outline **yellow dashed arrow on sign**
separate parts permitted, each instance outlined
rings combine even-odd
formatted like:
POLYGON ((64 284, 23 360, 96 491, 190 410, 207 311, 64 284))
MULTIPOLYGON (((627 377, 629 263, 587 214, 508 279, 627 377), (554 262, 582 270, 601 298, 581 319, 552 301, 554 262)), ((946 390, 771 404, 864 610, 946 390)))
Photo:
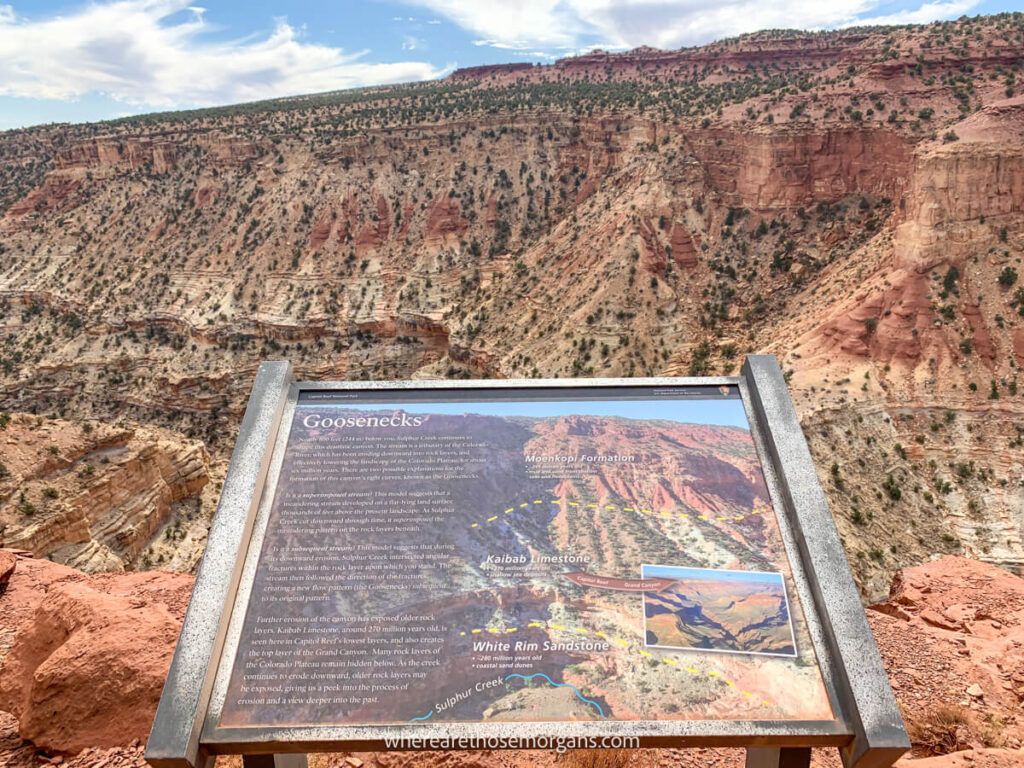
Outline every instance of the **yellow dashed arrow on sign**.
MULTIPOLYGON (((722 515, 715 516, 668 509, 656 510, 609 504, 601 506, 595 503, 582 504, 578 502, 564 499, 550 499, 548 503, 540 499, 532 500, 532 505, 543 505, 547 503, 557 505, 564 503, 572 507, 583 507, 594 510, 617 511, 636 513, 663 518, 673 518, 692 519, 704 522, 715 521, 738 522, 751 517, 763 515, 769 512, 770 508, 755 508, 748 512, 742 514, 722 515)), ((517 506, 512 506, 503 510, 503 515, 508 515, 519 509, 527 509, 531 506, 531 502, 523 502, 517 506)), ((495 514, 482 521, 487 524, 499 520, 499 515, 495 514)), ((473 522, 469 528, 480 528, 481 522, 473 522)))

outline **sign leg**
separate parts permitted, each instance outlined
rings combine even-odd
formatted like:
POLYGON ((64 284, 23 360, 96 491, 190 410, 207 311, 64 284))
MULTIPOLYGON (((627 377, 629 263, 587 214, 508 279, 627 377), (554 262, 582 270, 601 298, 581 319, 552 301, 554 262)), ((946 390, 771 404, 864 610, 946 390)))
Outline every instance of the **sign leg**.
POLYGON ((243 768, 308 768, 307 754, 277 754, 275 755, 243 755, 243 768))
POLYGON ((809 768, 811 753, 810 748, 787 747, 779 748, 774 746, 767 748, 747 748, 746 753, 745 768, 809 768))

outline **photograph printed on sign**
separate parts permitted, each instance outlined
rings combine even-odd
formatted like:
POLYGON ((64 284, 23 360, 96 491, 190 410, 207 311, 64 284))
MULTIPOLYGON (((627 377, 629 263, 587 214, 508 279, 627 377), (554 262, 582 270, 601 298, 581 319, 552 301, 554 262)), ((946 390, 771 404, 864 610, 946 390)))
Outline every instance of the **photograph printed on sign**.
POLYGON ((642 568, 642 579, 663 579, 671 582, 667 587, 643 592, 646 645, 652 648, 755 654, 793 657, 797 655, 784 577, 783 573, 694 568, 645 564, 642 568))

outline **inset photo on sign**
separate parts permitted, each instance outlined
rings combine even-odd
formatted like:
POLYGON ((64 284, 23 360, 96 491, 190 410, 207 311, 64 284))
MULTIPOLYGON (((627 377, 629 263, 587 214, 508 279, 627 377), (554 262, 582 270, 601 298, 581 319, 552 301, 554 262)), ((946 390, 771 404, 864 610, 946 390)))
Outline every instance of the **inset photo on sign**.
POLYGON ((645 644, 654 648, 795 657, 796 647, 784 579, 782 573, 697 568, 644 564, 642 568, 642 579, 670 579, 673 584, 658 592, 644 592, 645 644))

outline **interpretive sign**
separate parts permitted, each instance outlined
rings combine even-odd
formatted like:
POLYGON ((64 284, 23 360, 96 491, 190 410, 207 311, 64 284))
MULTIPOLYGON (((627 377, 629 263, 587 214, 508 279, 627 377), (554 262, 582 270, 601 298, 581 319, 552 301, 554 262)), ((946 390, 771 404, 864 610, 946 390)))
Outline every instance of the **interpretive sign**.
MULTIPOLYGON (((197 594, 209 569, 219 569, 225 615, 209 628, 208 657, 188 728, 177 725, 176 679, 196 664, 179 648, 151 740, 148 758, 157 765, 194 765, 203 754, 379 747, 403 736, 556 737, 601 746, 595 735, 630 735, 647 745, 840 746, 850 765, 887 765, 905 749, 905 737, 830 520, 791 487, 786 462, 810 459, 799 432, 773 440, 772 407, 781 379, 773 359, 761 359, 761 382, 749 364, 738 378, 523 382, 319 383, 291 385, 280 401, 249 405, 274 411, 260 455, 233 460, 232 470, 251 477, 250 500, 224 539, 236 538, 236 564, 202 565, 197 594)), ((195 595, 181 643, 200 625, 195 595)), ((796 421, 782 383, 784 416, 796 421)))
POLYGON ((403 723, 430 720, 744 719, 831 720, 831 709, 798 598, 790 601, 792 575, 737 386, 438 391, 308 391, 299 394, 220 723, 224 726, 403 723), (712 656, 706 651, 731 651, 732 657, 712 656))

